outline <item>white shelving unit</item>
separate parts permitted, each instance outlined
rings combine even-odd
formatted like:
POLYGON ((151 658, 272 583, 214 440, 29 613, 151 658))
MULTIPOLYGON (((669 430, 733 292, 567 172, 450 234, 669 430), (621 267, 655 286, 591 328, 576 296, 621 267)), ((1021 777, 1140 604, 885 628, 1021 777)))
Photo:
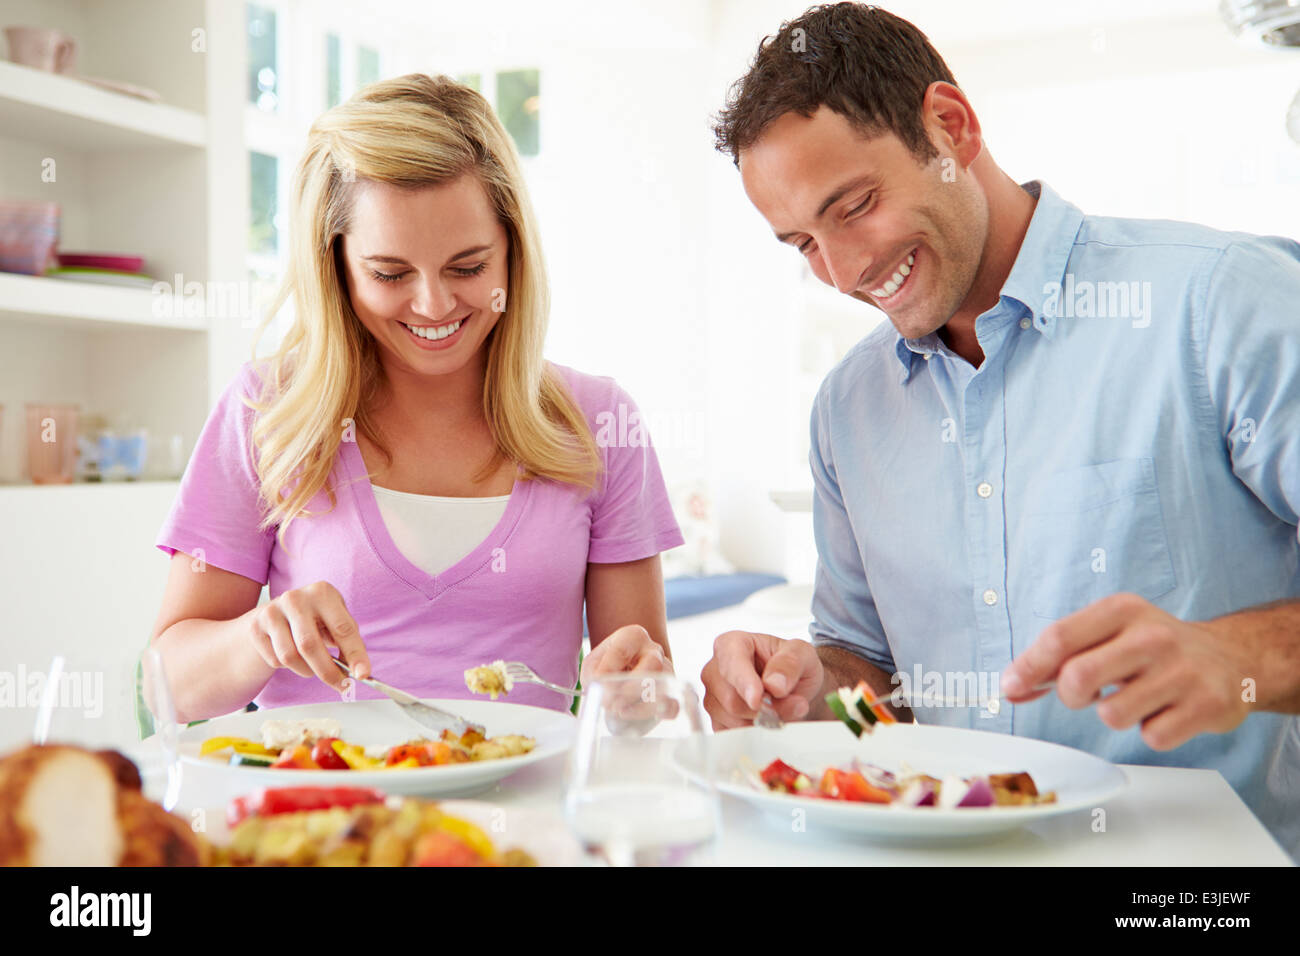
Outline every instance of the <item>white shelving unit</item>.
MULTIPOLYGON (((154 102, 10 62, 0 61, 0 198, 55 201, 62 207, 60 250, 130 253, 144 256, 146 271, 168 286, 243 281, 242 250, 246 208, 230 197, 247 195, 247 159, 243 151, 240 98, 229 93, 244 81, 243 4, 210 0, 0 0, 0 24, 58 27, 78 43, 77 73, 157 89, 162 102, 154 102)), ((163 303, 153 291, 0 273, 0 488, 23 481, 25 402, 71 403, 119 428, 147 428, 160 447, 179 434, 187 451, 193 444, 212 400, 247 351, 249 322, 205 314, 204 302, 163 303)))
MULTIPOLYGON (((169 453, 151 458, 153 480, 35 487, 24 480, 26 402, 70 403, 118 428, 146 428, 158 449, 179 433, 187 457, 216 397, 248 354, 253 329, 243 317, 206 314, 204 294, 163 306, 154 291, 0 272, 0 606, 0 670, 44 671, 55 653, 64 654, 69 670, 98 672, 105 682, 102 714, 56 711, 53 735, 82 742, 124 743, 134 736, 133 689, 126 684, 158 610, 167 564, 151 543, 176 493, 178 475, 159 472, 169 453)), ((157 90, 160 103, 0 60, 0 199, 57 201, 61 209, 59 250, 143 255, 146 272, 169 287, 208 289, 245 281, 248 179, 242 112, 246 84, 244 3, 233 0, 0 0, 0 26, 57 27, 77 40, 77 73, 157 90)), ((20 706, 0 711, 0 753, 30 731, 31 711, 20 706)))
POLYGON ((180 145, 201 148, 207 145, 207 122, 203 115, 195 111, 147 101, 102 89, 72 77, 56 75, 9 62, 0 62, 0 129, 20 130, 31 138, 54 144, 80 148, 92 135, 101 148, 123 148, 157 145, 180 145))
POLYGON ((0 316, 14 320, 30 318, 45 324, 93 329, 102 327, 102 323, 114 323, 142 328, 206 331, 210 324, 198 307, 175 309, 170 302, 165 310, 155 310, 155 297, 150 291, 51 278, 0 273, 0 316))

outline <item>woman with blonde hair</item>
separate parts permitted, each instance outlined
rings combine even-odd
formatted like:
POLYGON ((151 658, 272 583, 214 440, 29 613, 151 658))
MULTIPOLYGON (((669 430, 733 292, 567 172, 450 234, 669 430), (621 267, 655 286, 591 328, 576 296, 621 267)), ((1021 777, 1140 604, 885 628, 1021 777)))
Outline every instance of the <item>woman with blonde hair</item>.
MULTIPOLYGON (((424 697, 467 697, 464 670, 499 659, 522 660, 552 682, 571 686, 578 677, 584 602, 593 650, 582 666, 583 679, 618 671, 671 669, 659 553, 682 543, 653 450, 646 441, 598 443, 599 423, 636 407, 612 380, 583 374, 542 359, 549 300, 541 251, 515 148, 484 98, 447 78, 413 74, 370 85, 314 122, 293 185, 289 269, 266 323, 293 297, 294 322, 277 352, 245 364, 220 398, 202 433, 156 545, 173 558, 155 634, 182 721, 224 714, 255 700, 261 708, 338 699, 342 677, 330 660, 334 649, 361 676, 373 675, 424 697), (269 583, 270 603, 258 605, 260 590, 269 583)), ((569 699, 533 685, 518 685, 509 700, 564 709, 569 699)), ((379 696, 362 685, 357 697, 379 696)))

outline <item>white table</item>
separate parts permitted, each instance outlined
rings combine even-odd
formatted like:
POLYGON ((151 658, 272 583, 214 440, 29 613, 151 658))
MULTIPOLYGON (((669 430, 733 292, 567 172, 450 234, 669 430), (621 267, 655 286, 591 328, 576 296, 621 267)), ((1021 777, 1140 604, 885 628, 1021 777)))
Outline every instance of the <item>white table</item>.
MULTIPOLYGON (((1059 816, 1005 835, 965 844, 888 846, 809 825, 805 832, 792 832, 788 821, 770 818, 746 802, 723 795, 723 833, 714 857, 719 866, 828 865, 942 866, 947 865, 1078 866, 1232 866, 1293 865, 1287 855, 1217 771, 1123 765, 1131 786, 1106 806, 1105 832, 1093 832, 1093 817, 1088 811, 1059 816)), ((563 759, 554 758, 521 770, 473 799, 500 806, 559 812, 563 783, 563 759)), ((211 777, 186 768, 177 811, 220 807, 238 791, 225 791, 211 777)), ((160 799, 164 790, 161 759, 156 740, 150 739, 128 751, 140 767, 148 797, 160 799)))

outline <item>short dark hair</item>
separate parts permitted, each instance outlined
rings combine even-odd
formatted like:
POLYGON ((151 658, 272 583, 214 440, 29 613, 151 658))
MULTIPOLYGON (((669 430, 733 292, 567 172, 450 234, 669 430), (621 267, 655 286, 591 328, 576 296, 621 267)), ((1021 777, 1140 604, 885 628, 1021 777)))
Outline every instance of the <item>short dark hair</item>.
POLYGON ((725 108, 715 118, 713 130, 718 151, 730 154, 738 166, 740 152, 754 144, 773 121, 791 111, 810 118, 822 104, 845 117, 868 137, 893 132, 919 161, 927 161, 939 155, 922 124, 921 110, 926 89, 937 80, 957 85, 945 62, 918 28, 908 21, 870 5, 842 2, 811 7, 797 18, 783 23, 777 35, 764 38, 747 73, 730 87, 725 108))

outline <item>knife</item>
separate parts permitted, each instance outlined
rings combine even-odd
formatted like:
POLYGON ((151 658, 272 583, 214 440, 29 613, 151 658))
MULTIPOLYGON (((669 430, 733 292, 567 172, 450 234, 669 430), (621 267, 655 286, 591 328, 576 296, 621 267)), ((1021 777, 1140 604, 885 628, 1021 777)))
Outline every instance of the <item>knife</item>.
POLYGON ((467 721, 463 718, 423 702, 410 694, 372 678, 357 678, 345 662, 337 658, 331 657, 336 666, 350 678, 380 691, 396 703, 406 716, 426 730, 431 730, 439 734, 444 730, 449 729, 459 737, 469 731, 475 731, 486 737, 484 726, 467 721))

